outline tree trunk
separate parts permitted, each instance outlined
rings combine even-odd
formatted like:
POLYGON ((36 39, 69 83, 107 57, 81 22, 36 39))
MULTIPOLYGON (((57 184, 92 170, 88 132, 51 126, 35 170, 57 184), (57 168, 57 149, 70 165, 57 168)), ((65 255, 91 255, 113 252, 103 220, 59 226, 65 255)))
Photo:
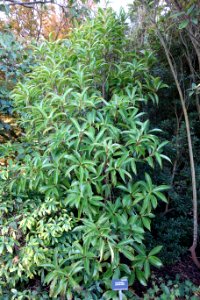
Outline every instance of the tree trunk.
MULTIPOLYGON (((180 37, 184 46, 185 46, 186 51, 185 55, 189 66, 192 77, 193 83, 197 84, 196 79, 195 72, 192 64, 192 60, 190 55, 190 51, 189 50, 186 42, 182 34, 180 32, 180 37)), ((199 120, 200 118, 200 108, 199 97, 197 93, 195 93, 196 106, 198 114, 199 120)), ((199 61, 199 71, 200 69, 200 59, 199 61)), ((196 48, 195 50, 195 51, 197 55, 196 48)))
POLYGON ((175 67, 174 66, 172 60, 170 56, 170 53, 166 43, 162 35, 158 29, 157 28, 157 33, 161 43, 164 49, 166 57, 170 67, 179 95, 183 112, 186 126, 189 153, 190 163, 192 181, 193 205, 193 241, 192 245, 189 250, 190 250, 192 257, 193 260, 197 267, 200 268, 200 263, 197 257, 196 252, 198 233, 198 218, 197 201, 197 197, 196 178, 194 160, 193 150, 192 146, 191 133, 189 119, 184 97, 178 78, 175 67))

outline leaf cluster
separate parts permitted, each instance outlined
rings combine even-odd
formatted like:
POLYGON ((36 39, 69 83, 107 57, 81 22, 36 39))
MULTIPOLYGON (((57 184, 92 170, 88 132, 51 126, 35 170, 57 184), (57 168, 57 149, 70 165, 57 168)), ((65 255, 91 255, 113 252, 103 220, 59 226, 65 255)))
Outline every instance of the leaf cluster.
POLYGON ((10 93, 15 86, 18 80, 22 79, 24 74, 28 72, 32 63, 32 59, 31 50, 26 48, 21 44, 9 30, 4 31, 0 32, 0 86, 0 142, 13 138, 17 137, 17 131, 15 127, 14 120, 12 119, 13 113, 13 107, 11 98, 10 93))
POLYGON ((31 280, 40 279, 41 284, 49 287, 50 298, 73 299, 116 299, 116 293, 110 290, 112 278, 129 278, 130 285, 137 279, 145 286, 150 274, 151 266, 161 267, 162 263, 157 256, 162 246, 155 246, 151 251, 147 251, 144 242, 145 231, 150 230, 153 211, 157 206, 159 201, 167 201, 163 192, 169 188, 165 185, 155 185, 147 172, 138 173, 138 169, 141 165, 153 169, 156 164, 162 166, 162 160, 170 160, 162 153, 166 142, 161 143, 156 135, 158 129, 151 129, 148 121, 141 112, 141 104, 150 101, 157 102, 157 92, 162 86, 162 82, 150 74, 149 67, 152 54, 146 52, 138 54, 128 51, 128 41, 125 35, 126 28, 124 15, 117 17, 113 10, 99 10, 96 18, 73 31, 68 40, 53 42, 45 42, 37 48, 36 55, 41 59, 23 84, 18 84, 12 95, 15 102, 15 110, 20 117, 18 122, 26 134, 17 143, 1 145, 1 150, 8 159, 8 166, 1 169, 1 215, 0 260, 3 265, 0 274, 3 290, 7 286, 14 289, 18 285, 24 286, 31 280))

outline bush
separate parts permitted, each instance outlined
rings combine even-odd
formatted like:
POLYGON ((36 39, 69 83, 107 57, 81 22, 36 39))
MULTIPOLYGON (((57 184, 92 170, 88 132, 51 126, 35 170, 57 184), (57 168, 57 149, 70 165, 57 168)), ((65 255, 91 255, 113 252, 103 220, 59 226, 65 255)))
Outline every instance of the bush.
POLYGON ((18 42, 13 34, 9 31, 0 32, 0 141, 1 143, 12 138, 16 138, 19 132, 16 127, 13 117, 13 107, 11 98, 10 93, 16 84, 18 80, 22 79, 24 74, 30 70, 30 65, 33 63, 32 60, 31 50, 27 48, 27 49, 19 42, 18 42))
POLYGON ((143 295, 143 299, 146 300, 173 300, 180 299, 197 300, 199 299, 200 291, 199 287, 195 286, 192 282, 188 280, 181 282, 178 275, 177 276, 175 280, 159 278, 160 279, 152 278, 152 288, 149 288, 145 294, 143 295))
POLYGON ((162 247, 157 246, 149 252, 145 249, 144 238, 145 230, 150 230, 153 213, 158 201, 166 201, 163 191, 167 189, 166 185, 156 186, 146 171, 157 163, 162 167, 162 160, 167 158, 162 152, 166 142, 161 143, 155 134, 158 130, 150 130, 148 120, 144 121, 143 114, 139 112, 141 103, 149 100, 158 101, 156 91, 164 85, 160 80, 150 75, 150 67, 153 60, 151 53, 145 52, 139 55, 128 51, 123 13, 118 19, 111 9, 104 12, 100 10, 96 18, 73 31, 68 41, 44 42, 37 50, 36 55, 41 58, 31 74, 24 84, 19 84, 13 93, 20 126, 24 132, 22 139, 14 144, 8 143, 0 148, 8 160, 8 166, 1 170, 1 229, 0 260, 3 267, 0 271, 2 293, 11 289, 17 295, 25 289, 27 294, 31 294, 30 285, 37 290, 38 284, 49 287, 50 298, 71 299, 116 299, 116 293, 110 290, 112 278, 128 277, 131 286, 136 278, 145 285, 150 275, 150 265, 161 267, 161 261, 156 256, 162 247))
POLYGON ((192 230, 192 221, 185 217, 181 216, 167 218, 167 216, 161 216, 160 217, 158 213, 152 227, 152 231, 147 233, 146 240, 148 247, 154 247, 158 243, 162 244, 163 247, 160 253, 160 256, 165 266, 171 264, 179 260, 187 254, 190 234, 192 230))

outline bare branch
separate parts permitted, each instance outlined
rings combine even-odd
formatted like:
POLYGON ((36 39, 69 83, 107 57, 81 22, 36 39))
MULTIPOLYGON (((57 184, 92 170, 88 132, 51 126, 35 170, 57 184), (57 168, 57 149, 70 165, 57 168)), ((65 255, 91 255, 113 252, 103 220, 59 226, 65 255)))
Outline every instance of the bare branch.
POLYGON ((22 6, 29 8, 34 8, 34 6, 38 4, 42 5, 51 4, 56 5, 62 8, 66 8, 68 6, 66 6, 54 1, 55 0, 47 0, 41 1, 43 0, 38 0, 27 2, 18 1, 10 0, 4 0, 3 3, 9 6, 17 5, 22 6))

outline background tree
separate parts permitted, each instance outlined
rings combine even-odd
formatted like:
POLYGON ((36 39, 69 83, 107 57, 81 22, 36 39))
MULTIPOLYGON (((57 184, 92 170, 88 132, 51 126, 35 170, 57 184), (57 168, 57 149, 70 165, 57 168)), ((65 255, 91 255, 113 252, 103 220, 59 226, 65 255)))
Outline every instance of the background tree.
MULTIPOLYGON (((188 2, 182 5, 176 1, 168 1, 160 3, 159 1, 139 1, 135 3, 137 12, 142 12, 143 17, 138 30, 143 32, 143 35, 146 39, 143 44, 146 43, 146 47, 152 47, 156 46, 155 50, 160 51, 157 44, 150 38, 157 35, 162 46, 172 75, 178 92, 182 110, 181 114, 177 115, 177 109, 175 113, 177 121, 176 136, 179 139, 179 131, 183 115, 186 123, 186 129, 190 161, 192 183, 193 201, 193 243, 191 249, 192 256, 194 261, 197 266, 199 265, 195 252, 197 246, 198 226, 197 193, 196 177, 195 171, 193 147, 191 137, 191 126, 188 116, 190 109, 193 109, 193 99, 195 99, 198 117, 199 113, 199 103, 198 96, 194 91, 192 99, 190 96, 193 94, 188 92, 196 86, 193 80, 199 76, 199 70, 196 64, 198 60, 198 53, 195 48, 195 46, 198 41, 198 33, 197 31, 199 19, 199 3, 196 1, 188 2), (192 38, 197 42, 188 44, 188 39, 192 38), (183 11, 179 10, 177 15, 177 4, 183 11), (177 49, 173 47, 181 47, 178 54, 177 49), (151 27, 149 27, 148 19, 151 23, 151 27), (185 58, 187 58, 187 65, 185 62, 185 58), (193 57, 188 54, 193 53, 193 57), (190 29, 187 28, 188 25, 190 29)), ((172 171, 172 183, 174 180, 174 176, 177 171, 177 159, 175 159, 172 171)), ((179 155, 179 149, 176 154, 179 155)), ((174 98, 173 94, 170 98, 174 98)))
POLYGON ((0 141, 2 142, 14 139, 18 136, 19 130, 16 125, 14 120, 13 115, 12 103, 10 95, 11 90, 14 88, 18 80, 22 79, 25 72, 29 72, 32 63, 32 59, 31 50, 25 49, 23 45, 20 42, 16 41, 15 36, 8 30, 4 29, 0 34, 0 55, 1 59, 0 66, 0 141))
POLYGON ((91 14, 94 7, 96 1, 62 1, 62 5, 59 1, 33 1, 30 0, 26 1, 3 1, 1 5, 1 10, 6 12, 7 16, 6 15, 2 22, 7 24, 13 31, 16 35, 29 40, 34 39, 38 40, 41 38, 48 38, 50 33, 52 33, 52 37, 56 38, 66 36, 72 26, 73 20, 80 21, 78 22, 85 20, 85 17, 91 14))

